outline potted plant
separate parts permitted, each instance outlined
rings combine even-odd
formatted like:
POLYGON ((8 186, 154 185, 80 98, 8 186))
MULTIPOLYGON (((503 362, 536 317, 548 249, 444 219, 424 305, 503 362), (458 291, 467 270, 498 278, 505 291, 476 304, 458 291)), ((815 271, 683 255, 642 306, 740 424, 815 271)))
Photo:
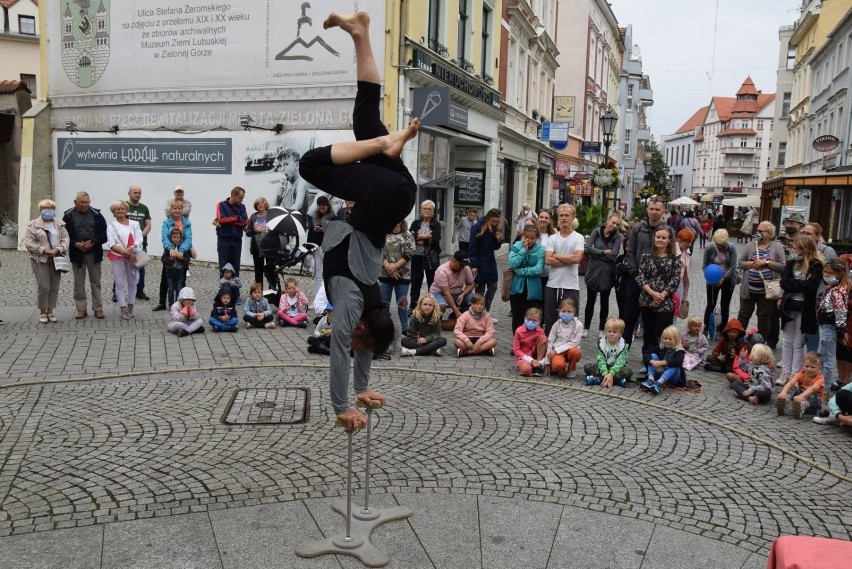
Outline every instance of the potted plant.
POLYGON ((539 116, 539 112, 538 109, 532 109, 531 114, 533 119, 536 120, 537 120, 539 116))
POLYGON ((5 249, 17 249, 18 245, 18 225, 16 219, 4 212, 0 214, 0 248, 5 249))
MULTIPOLYGON (((587 238, 594 229, 602 224, 602 218, 603 210, 601 204, 596 203, 591 205, 577 205, 575 209, 575 217, 578 223, 576 231, 587 238)), ((579 265, 579 274, 585 274, 589 261, 589 256, 584 254, 583 259, 579 265)))

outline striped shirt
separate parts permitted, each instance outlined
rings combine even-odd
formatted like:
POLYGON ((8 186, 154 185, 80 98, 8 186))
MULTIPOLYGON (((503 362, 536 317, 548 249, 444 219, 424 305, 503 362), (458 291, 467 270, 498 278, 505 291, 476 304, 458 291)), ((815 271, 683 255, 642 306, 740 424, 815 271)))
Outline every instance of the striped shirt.
MULTIPOLYGON (((773 279, 773 272, 768 266, 761 271, 756 269, 748 269, 747 274, 748 284, 750 292, 761 293, 765 292, 764 281, 773 279)), ((770 248, 761 249, 757 246, 752 252, 749 258, 750 261, 770 261, 770 248)))

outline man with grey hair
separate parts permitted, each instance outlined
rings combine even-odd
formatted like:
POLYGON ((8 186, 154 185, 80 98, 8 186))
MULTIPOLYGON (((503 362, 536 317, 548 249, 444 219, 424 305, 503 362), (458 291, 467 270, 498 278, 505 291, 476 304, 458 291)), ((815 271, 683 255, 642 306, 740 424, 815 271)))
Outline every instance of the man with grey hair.
POLYGON ((101 295, 101 264, 103 257, 102 245, 107 242, 107 227, 105 219, 98 209, 92 208, 88 193, 82 191, 75 194, 74 207, 65 211, 63 219, 69 234, 70 246, 69 255, 72 266, 74 285, 74 298, 76 309, 75 319, 81 319, 87 316, 87 299, 85 287, 85 279, 88 274, 92 298, 92 306, 95 317, 101 319, 105 317, 101 295))
POLYGON ((167 200, 165 208, 165 213, 167 218, 172 217, 172 210, 171 212, 173 202, 177 200, 182 201, 183 205, 183 216, 188 218, 190 216, 191 208, 191 202, 184 197, 185 192, 181 185, 175 186, 173 194, 174 198, 167 200))

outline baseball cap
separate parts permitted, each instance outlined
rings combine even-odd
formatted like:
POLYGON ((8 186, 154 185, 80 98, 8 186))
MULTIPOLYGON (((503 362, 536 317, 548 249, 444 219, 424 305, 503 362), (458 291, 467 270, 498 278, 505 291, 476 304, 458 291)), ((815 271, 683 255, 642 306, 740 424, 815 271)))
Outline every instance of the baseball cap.
POLYGON ((469 265, 469 260, 468 255, 464 252, 458 249, 454 254, 453 258, 457 261, 463 265, 469 265))

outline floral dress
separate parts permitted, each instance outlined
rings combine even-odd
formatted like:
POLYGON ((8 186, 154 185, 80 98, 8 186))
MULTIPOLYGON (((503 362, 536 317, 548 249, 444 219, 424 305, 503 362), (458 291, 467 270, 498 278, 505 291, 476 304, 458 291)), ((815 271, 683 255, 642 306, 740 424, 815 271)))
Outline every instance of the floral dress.
MULTIPOLYGON (((648 284, 654 291, 670 293, 659 306, 653 310, 657 312, 671 312, 675 309, 671 296, 677 291, 680 281, 681 260, 679 256, 671 256, 659 257, 651 253, 645 253, 641 259, 637 281, 640 287, 648 284)), ((639 307, 651 307, 654 301, 643 288, 639 296, 639 307)))

